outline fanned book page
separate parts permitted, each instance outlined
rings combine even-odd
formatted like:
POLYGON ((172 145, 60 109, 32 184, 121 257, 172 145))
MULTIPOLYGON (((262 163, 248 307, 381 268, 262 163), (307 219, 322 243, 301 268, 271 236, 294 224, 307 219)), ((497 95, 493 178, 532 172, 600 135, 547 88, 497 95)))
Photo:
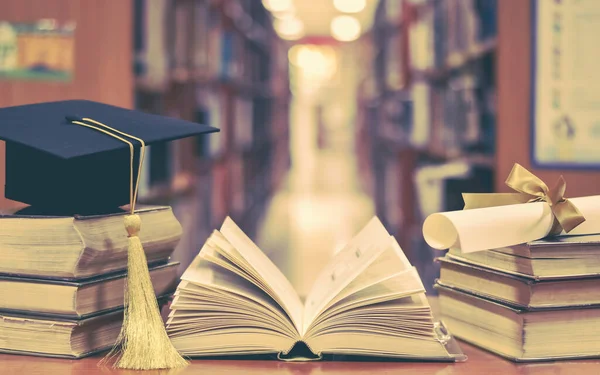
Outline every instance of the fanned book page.
POLYGON ((190 266, 183 275, 172 305, 167 327, 171 340, 178 350, 190 357, 275 354, 280 358, 321 358, 325 355, 372 356, 419 360, 461 360, 465 357, 443 326, 434 321, 419 275, 406 258, 398 244, 377 218, 373 218, 340 252, 336 254, 318 277, 304 304, 287 279, 269 259, 231 219, 227 218, 219 231, 214 231, 190 266))

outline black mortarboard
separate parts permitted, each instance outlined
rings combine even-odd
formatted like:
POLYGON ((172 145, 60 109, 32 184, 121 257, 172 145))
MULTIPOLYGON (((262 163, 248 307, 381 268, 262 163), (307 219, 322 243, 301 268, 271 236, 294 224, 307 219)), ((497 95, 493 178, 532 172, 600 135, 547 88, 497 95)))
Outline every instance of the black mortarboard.
MULTIPOLYGON (((87 214, 108 212, 129 203, 130 150, 127 144, 97 131, 73 124, 73 120, 88 118, 101 122, 113 128, 140 138, 148 145, 196 135, 217 132, 216 128, 182 120, 155 115, 84 100, 71 100, 4 108, 0 109, 0 139, 6 140, 6 198, 26 203, 45 213, 70 214, 87 214)), ((137 151, 140 143, 133 141, 137 151)), ((136 150, 136 161, 139 156, 136 150)))

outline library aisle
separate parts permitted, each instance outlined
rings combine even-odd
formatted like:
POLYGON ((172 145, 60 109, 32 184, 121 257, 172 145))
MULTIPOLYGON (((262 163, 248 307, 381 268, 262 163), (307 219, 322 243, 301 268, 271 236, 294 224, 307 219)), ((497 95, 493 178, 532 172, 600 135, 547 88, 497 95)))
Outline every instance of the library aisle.
POLYGON ((319 149, 317 139, 318 119, 314 114, 313 107, 309 99, 293 97, 290 124, 292 164, 284 183, 274 194, 257 231, 257 241, 259 246, 285 274, 302 297, 307 293, 321 268, 326 265, 331 256, 345 244, 375 214, 371 198, 361 189, 352 145, 354 141, 351 137, 338 137, 336 143, 319 149))

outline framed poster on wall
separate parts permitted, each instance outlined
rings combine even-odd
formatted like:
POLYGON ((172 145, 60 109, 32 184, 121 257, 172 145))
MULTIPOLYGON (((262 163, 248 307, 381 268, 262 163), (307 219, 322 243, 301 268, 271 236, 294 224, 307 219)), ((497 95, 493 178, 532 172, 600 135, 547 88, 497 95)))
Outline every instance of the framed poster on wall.
POLYGON ((3 21, 0 13, 0 80, 41 81, 58 81, 69 82, 73 79, 74 65, 74 36, 75 26, 74 22, 59 23, 51 18, 28 23, 15 23, 3 21))
POLYGON ((600 0, 532 0, 532 106, 531 136, 532 142, 532 164, 539 168, 600 168, 600 40, 600 0))

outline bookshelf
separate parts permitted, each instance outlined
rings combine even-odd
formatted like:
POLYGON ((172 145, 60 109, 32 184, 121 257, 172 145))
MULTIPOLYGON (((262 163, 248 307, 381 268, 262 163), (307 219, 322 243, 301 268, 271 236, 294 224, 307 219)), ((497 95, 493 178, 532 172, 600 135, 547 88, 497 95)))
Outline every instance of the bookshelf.
POLYGON ((289 166, 289 151, 288 112, 290 96, 286 47, 273 30, 269 14, 259 1, 238 0, 135 0, 135 39, 136 105, 140 109, 208 124, 222 130, 217 134, 174 142, 163 149, 151 147, 142 201, 148 203, 163 203, 172 205, 177 216, 184 219, 185 246, 179 246, 195 253, 189 254, 176 251, 175 257, 183 263, 188 263, 213 229, 218 228, 225 217, 230 216, 250 235, 254 234, 257 219, 264 210, 270 193, 278 186, 289 166))
POLYGON ((417 174, 425 167, 464 163, 469 167, 470 173, 466 179, 447 179, 436 194, 441 197, 424 197, 441 201, 439 209, 458 209, 461 191, 486 192, 494 189, 496 100, 496 54, 498 42, 496 30, 496 0, 432 0, 414 1, 381 0, 377 7, 372 30, 364 36, 362 43, 370 44, 375 52, 361 86, 358 102, 358 135, 357 151, 362 175, 366 177, 365 185, 374 198, 377 214, 398 239, 409 258, 428 279, 431 266, 431 254, 421 239, 421 224, 427 212, 421 207, 417 174))

